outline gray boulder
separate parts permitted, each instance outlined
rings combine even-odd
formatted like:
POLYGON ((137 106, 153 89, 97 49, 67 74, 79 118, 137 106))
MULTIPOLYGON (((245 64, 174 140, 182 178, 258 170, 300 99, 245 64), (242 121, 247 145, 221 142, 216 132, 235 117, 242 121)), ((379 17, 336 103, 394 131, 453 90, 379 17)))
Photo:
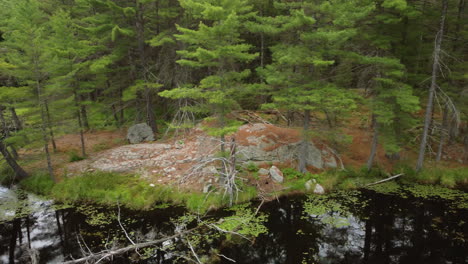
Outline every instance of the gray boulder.
POLYGON ((146 141, 153 141, 155 140, 153 131, 152 130, 150 126, 149 126, 145 123, 141 123, 132 126, 128 129, 127 136, 128 141, 133 144, 140 143, 146 141))
POLYGON ((269 171, 270 173, 271 178, 275 181, 279 183, 282 183, 284 180, 283 174, 276 166, 272 166, 269 171))

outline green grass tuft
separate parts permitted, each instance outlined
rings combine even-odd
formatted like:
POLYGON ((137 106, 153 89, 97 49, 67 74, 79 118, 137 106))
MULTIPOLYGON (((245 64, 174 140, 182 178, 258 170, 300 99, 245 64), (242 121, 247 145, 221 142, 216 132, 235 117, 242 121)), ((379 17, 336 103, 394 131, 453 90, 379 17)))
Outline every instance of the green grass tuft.
POLYGON ((21 187, 26 190, 37 194, 44 195, 50 195, 55 184, 54 182, 46 172, 43 172, 33 175, 26 179, 20 182, 21 187))

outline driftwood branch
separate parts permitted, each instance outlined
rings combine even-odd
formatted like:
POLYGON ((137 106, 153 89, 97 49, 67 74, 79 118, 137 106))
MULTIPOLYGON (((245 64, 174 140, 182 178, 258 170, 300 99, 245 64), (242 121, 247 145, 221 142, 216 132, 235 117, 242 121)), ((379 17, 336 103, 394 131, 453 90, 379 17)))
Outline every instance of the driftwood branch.
POLYGON ((363 187, 367 187, 383 183, 397 178, 404 175, 403 173, 399 174, 398 174, 382 180, 372 183, 366 185, 363 187))
POLYGON ((69 264, 86 263, 84 262, 90 263, 107 258, 126 253, 130 251, 151 246, 165 242, 189 233, 200 227, 195 227, 195 228, 182 232, 178 233, 174 235, 151 241, 142 243, 139 243, 125 247, 114 250, 107 250, 97 253, 89 255, 88 256, 73 260, 63 262, 63 264, 69 264))

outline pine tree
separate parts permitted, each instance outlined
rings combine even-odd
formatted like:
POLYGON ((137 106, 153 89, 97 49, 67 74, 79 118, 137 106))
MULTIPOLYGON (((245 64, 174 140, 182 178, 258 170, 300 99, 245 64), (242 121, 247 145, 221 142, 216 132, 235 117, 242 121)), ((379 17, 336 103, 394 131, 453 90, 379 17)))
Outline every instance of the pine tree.
POLYGON ((11 12, 11 16, 6 25, 1 27, 4 33, 5 41, 1 43, 8 49, 5 60, 15 67, 11 70, 11 74, 31 88, 31 92, 35 95, 35 102, 39 108, 41 119, 40 125, 44 144, 44 150, 46 154, 48 169, 50 177, 54 180, 51 157, 49 151, 49 140, 47 132, 47 123, 46 102, 47 98, 44 97, 44 83, 48 76, 48 72, 45 71, 45 62, 50 58, 47 58, 46 45, 47 28, 44 26, 47 21, 45 14, 41 11, 39 2, 36 0, 20 0, 9 6, 11 12))
POLYGON ((210 113, 216 115, 216 128, 210 132, 221 138, 221 151, 225 152, 225 135, 237 129, 238 123, 227 120, 226 115, 239 106, 235 95, 243 88, 242 80, 251 74, 249 70, 238 71, 238 63, 249 62, 256 58, 258 54, 248 52, 252 47, 244 42, 241 37, 242 24, 251 14, 252 8, 246 0, 237 0, 226 2, 207 0, 202 1, 182 0, 181 5, 192 18, 201 20, 196 29, 185 28, 181 26, 177 27, 181 34, 175 35, 176 39, 186 44, 187 48, 177 52, 182 57, 178 62, 182 66, 198 69, 205 69, 209 74, 200 81, 198 85, 182 87, 160 93, 161 96, 174 99, 191 98, 200 102, 196 110, 200 112, 210 113))

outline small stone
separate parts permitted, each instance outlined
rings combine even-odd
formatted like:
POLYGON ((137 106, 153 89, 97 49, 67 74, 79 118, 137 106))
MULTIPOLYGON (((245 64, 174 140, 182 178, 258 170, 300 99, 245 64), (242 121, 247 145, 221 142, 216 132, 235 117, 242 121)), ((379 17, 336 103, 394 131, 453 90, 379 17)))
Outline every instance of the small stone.
POLYGON ((164 172, 168 173, 176 171, 176 168, 172 167, 168 167, 170 168, 164 168, 164 170, 163 168, 164 172))
POLYGON ((269 170, 262 168, 260 168, 258 172, 258 175, 261 176, 267 176, 269 174, 269 170))
POLYGON ((283 173, 275 166, 272 166, 269 171, 271 178, 275 181, 281 183, 284 181, 283 173))
POLYGON ((319 184, 316 184, 315 186, 314 193, 317 194, 324 194, 325 192, 324 188, 319 184))
POLYGON ((305 184, 305 188, 307 192, 311 191, 313 186, 314 186, 315 182, 314 184, 313 180, 308 180, 305 184))
POLYGON ((206 184, 203 188, 203 193, 208 193, 212 188, 212 184, 206 184))

